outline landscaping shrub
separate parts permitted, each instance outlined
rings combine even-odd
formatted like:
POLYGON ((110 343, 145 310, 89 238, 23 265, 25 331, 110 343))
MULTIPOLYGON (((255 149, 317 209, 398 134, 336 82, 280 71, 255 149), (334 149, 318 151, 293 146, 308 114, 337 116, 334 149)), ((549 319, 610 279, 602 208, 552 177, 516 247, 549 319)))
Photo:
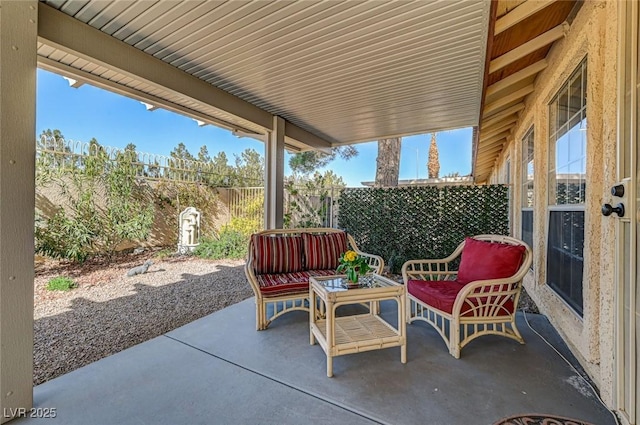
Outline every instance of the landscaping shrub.
POLYGON ((78 284, 68 277, 58 276, 49 280, 47 286, 47 290, 52 291, 68 291, 72 289, 77 288, 78 284))
POLYGON ((36 179, 41 185, 55 184, 65 199, 62 204, 49 219, 38 214, 35 227, 35 244, 36 252, 48 256, 83 262, 89 255, 100 253, 111 257, 119 245, 125 241, 144 240, 149 236, 153 222, 154 208, 150 195, 150 189, 144 180, 136 178, 136 169, 129 151, 119 152, 114 161, 110 160, 100 145, 93 139, 91 146, 98 154, 76 161, 71 169, 56 168, 56 164, 46 160, 48 154, 42 154, 36 162, 36 179))
POLYGON ((249 237, 245 234, 238 230, 234 229, 229 226, 225 226, 221 230, 217 238, 208 238, 202 241, 196 248, 194 254, 200 257, 210 259, 241 259, 246 257, 249 237))

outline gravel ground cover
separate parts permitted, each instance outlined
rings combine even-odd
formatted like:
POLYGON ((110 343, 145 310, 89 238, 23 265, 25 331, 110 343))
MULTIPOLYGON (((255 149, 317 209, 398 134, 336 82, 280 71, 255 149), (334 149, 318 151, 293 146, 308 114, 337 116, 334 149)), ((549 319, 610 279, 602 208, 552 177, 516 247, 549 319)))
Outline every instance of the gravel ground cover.
POLYGON ((242 260, 208 260, 191 257, 159 257, 154 251, 136 255, 130 254, 118 256, 110 261, 95 259, 79 265, 50 261, 37 264, 34 292, 34 386, 134 345, 148 340, 230 305, 251 297, 252 292, 244 274, 242 260), (78 288, 66 292, 46 290, 48 280, 59 276, 71 277, 78 284, 78 288), (154 263, 145 274, 127 277, 127 272, 133 267, 141 265, 150 258, 154 263))

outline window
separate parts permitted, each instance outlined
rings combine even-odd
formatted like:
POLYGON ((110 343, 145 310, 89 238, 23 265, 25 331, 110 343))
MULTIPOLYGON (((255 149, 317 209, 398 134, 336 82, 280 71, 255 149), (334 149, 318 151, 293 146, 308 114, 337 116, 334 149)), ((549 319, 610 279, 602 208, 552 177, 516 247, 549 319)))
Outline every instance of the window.
POLYGON ((533 213, 534 191, 534 130, 532 127, 526 134, 523 139, 522 146, 522 184, 521 223, 521 234, 522 240, 526 242, 530 247, 533 247, 533 213))
POLYGON ((586 112, 587 102, 586 93, 587 73, 585 58, 551 102, 549 114, 550 123, 549 194, 549 223, 547 265, 547 282, 581 317, 583 312, 582 280, 583 272, 584 220, 584 209, 586 185, 586 112))

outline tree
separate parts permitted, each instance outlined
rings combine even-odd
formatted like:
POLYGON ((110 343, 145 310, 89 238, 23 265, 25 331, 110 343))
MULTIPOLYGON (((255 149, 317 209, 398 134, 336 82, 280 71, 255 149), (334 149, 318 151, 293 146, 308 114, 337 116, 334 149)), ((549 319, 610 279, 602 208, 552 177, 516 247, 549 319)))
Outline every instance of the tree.
POLYGON ((317 151, 309 151, 298 153, 292 156, 289 161, 289 165, 294 173, 309 174, 319 168, 321 168, 327 165, 338 157, 348 160, 358 155, 358 152, 356 148, 352 146, 333 147, 330 153, 326 153, 317 151))
POLYGON ((204 163, 209 163, 211 162, 211 158, 208 152, 206 145, 202 145, 204 146, 201 146, 199 151, 198 153, 197 160, 204 163))
POLYGON ((439 176, 439 172, 440 168, 439 159, 438 149, 436 141, 436 134, 432 132, 427 166, 428 172, 428 178, 433 179, 437 179, 439 176))
POLYGON ((235 184, 241 186, 261 186, 264 182, 264 178, 265 166, 264 159, 258 152, 253 149, 247 148, 239 155, 241 156, 235 155, 235 168, 234 172, 235 178, 235 184))
POLYGON ((213 175, 211 183, 217 186, 226 186, 230 185, 232 177, 233 169, 228 163, 228 159, 225 152, 221 151, 211 160, 211 171, 213 175))
POLYGON ((39 174, 40 182, 44 182, 50 180, 54 174, 66 169, 72 169, 78 166, 69 146, 65 141, 64 137, 60 130, 56 129, 45 129, 40 135, 37 141, 37 149, 36 164, 42 172, 39 174))
POLYGON ((375 187, 396 187, 398 184, 400 160, 401 138, 391 138, 378 140, 378 151, 375 182, 375 187))
POLYGON ((189 180, 193 163, 195 159, 193 155, 189 152, 184 143, 180 142, 170 153, 171 160, 169 162, 170 167, 174 169, 170 174, 172 178, 176 178, 179 180, 189 180))
POLYGON ((191 161, 195 160, 195 159, 191 153, 189 152, 184 143, 180 142, 170 153, 170 156, 175 159, 180 160, 187 160, 191 161))

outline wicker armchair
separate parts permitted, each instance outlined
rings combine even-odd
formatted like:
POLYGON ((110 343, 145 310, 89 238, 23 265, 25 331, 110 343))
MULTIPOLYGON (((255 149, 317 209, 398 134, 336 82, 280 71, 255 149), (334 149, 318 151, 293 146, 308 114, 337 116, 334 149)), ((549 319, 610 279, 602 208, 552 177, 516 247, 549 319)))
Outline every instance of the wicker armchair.
POLYGON ((532 261, 531 250, 526 243, 511 237, 496 235, 479 235, 472 238, 466 238, 448 258, 436 260, 410 260, 403 265, 402 272, 406 288, 407 324, 419 319, 430 323, 439 333, 447 345, 452 356, 459 359, 461 349, 475 338, 490 334, 501 335, 515 340, 524 345, 524 341, 516 326, 515 315, 522 286, 522 280, 530 268, 532 261), (460 255, 459 268, 455 266, 460 255))
POLYGON ((252 235, 249 245, 247 261, 245 265, 245 274, 255 295, 256 311, 256 330, 265 330, 274 319, 288 312, 296 310, 309 311, 309 276, 335 275, 339 256, 350 248, 367 259, 374 273, 381 274, 385 261, 379 256, 362 252, 357 246, 353 237, 342 230, 331 228, 300 228, 298 229, 279 229, 262 231, 252 235))

